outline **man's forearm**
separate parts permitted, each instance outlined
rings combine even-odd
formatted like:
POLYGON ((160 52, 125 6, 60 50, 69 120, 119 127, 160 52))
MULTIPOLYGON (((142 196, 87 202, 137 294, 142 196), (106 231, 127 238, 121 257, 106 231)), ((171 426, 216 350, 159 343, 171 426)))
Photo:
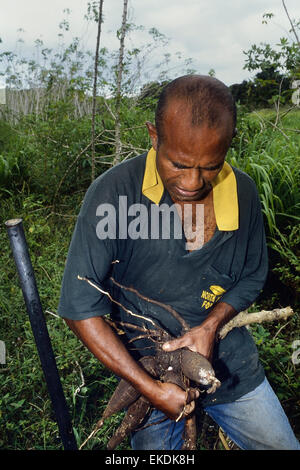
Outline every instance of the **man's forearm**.
POLYGON ((66 323, 93 354, 102 363, 111 370, 118 376, 123 378, 131 383, 143 394, 147 394, 149 387, 153 388, 153 384, 154 380, 145 372, 131 356, 124 345, 106 322, 100 317, 93 317, 88 319, 77 321, 65 319, 66 323))
POLYGON ((202 327, 212 331, 215 335, 218 330, 234 317, 238 312, 230 305, 224 302, 218 302, 201 325, 202 327))

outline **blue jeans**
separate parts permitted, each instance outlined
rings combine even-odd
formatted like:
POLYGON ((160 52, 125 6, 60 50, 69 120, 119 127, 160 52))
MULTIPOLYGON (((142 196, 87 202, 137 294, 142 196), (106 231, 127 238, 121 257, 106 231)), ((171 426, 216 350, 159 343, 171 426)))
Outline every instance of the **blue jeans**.
MULTIPOLYGON (((203 408, 218 425, 222 428, 229 438, 237 444, 241 449, 250 450, 300 450, 300 445, 294 434, 284 411, 266 378, 257 388, 232 403, 214 405, 203 408)), ((165 415, 157 410, 153 410, 147 423, 156 422, 158 423, 138 431, 132 436, 131 443, 133 450, 180 450, 183 443, 182 436, 184 428, 184 420, 177 423, 168 419, 159 423, 165 415)))

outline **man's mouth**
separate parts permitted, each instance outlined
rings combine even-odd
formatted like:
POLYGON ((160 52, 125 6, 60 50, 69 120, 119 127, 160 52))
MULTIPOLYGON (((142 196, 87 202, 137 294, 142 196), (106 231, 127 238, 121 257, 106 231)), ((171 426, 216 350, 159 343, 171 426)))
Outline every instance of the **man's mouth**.
POLYGON ((184 190, 178 187, 174 188, 177 193, 183 197, 188 198, 192 198, 198 196, 203 190, 203 188, 199 189, 195 191, 190 191, 184 190))
POLYGON ((172 191, 173 195, 173 199, 178 198, 178 200, 195 201, 204 199, 208 194, 211 191, 212 187, 210 183, 205 183, 202 187, 195 191, 189 191, 181 188, 177 186, 173 186, 172 191))

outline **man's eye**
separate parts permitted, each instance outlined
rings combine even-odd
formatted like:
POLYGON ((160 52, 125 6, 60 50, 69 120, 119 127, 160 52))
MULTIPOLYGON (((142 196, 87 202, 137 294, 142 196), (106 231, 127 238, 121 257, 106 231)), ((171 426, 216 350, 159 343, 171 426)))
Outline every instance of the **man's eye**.
POLYGON ((185 169, 186 167, 178 163, 173 163, 173 166, 178 169, 185 169))
POLYGON ((203 170, 211 172, 216 171, 220 168, 219 166, 217 167, 204 168, 203 170))

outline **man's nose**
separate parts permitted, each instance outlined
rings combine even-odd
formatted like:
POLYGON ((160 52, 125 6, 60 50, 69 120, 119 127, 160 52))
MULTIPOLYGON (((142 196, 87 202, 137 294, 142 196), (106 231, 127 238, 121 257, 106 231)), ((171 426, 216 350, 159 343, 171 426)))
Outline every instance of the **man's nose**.
POLYGON ((185 170, 183 177, 182 175, 181 184, 181 189, 188 191, 196 191, 202 188, 204 183, 203 177, 200 169, 188 169, 190 170, 185 170))

